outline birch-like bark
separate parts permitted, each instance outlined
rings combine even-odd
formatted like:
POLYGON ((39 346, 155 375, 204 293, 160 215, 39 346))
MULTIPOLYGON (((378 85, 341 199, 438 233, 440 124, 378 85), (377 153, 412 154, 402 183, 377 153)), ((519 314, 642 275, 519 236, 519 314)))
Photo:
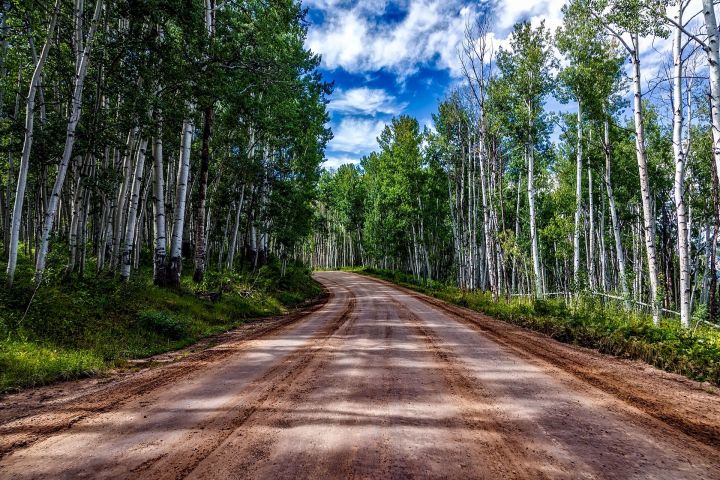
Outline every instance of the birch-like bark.
MULTIPOLYGON (((153 187, 152 184, 152 168, 148 180, 142 183, 140 201, 137 210, 136 230, 132 255, 132 268, 137 270, 139 268, 140 256, 144 239, 148 239, 148 249, 153 249, 153 229, 152 220, 146 220, 147 207, 147 200, 153 187)), ((147 154, 145 158, 147 159, 147 154)))
POLYGON ((534 148, 531 140, 527 144, 528 168, 528 187, 527 185, 529 207, 531 243, 535 292, 536 297, 540 298, 544 298, 544 292, 540 266, 539 250, 537 233, 535 203, 534 174, 534 148))
POLYGON ((658 284, 655 237, 655 219, 653 210, 649 177, 647 156, 645 146, 645 140, 644 121, 642 107, 642 93, 639 50, 639 41, 638 34, 632 36, 634 49, 631 56, 633 72, 632 78, 634 98, 633 104, 635 129, 636 151, 640 181, 643 216, 643 227, 648 267, 650 294, 650 302, 652 306, 653 324, 659 324, 660 315, 657 292, 658 284))
POLYGON ((60 195, 72 153, 75 139, 75 131, 80 118, 83 88, 88 66, 91 47, 103 7, 103 0, 97 0, 96 6, 90 28, 85 41, 85 46, 82 51, 76 74, 70 117, 67 124, 66 141, 64 151, 59 165, 55 183, 48 203, 48 209, 45 216, 41 238, 41 242, 36 261, 35 281, 41 283, 47 258, 50 234, 54 225, 60 195))
POLYGON ((115 270, 119 266, 120 260, 120 251, 123 238, 125 219, 130 192, 130 186, 132 182, 134 152, 137 141, 136 137, 138 130, 137 126, 129 132, 124 152, 122 158, 122 163, 123 181, 117 198, 113 230, 111 250, 111 270, 115 270))
POLYGON ((166 247, 167 241, 166 226, 163 157, 163 145, 161 132, 158 132, 158 136, 154 139, 153 148, 153 203, 154 225, 154 283, 161 286, 165 284, 167 280, 166 259, 166 247))
POLYGON ((236 208, 234 221, 233 234, 228 253, 226 265, 226 269, 232 271, 234 267, 234 258, 237 247, 237 243, 240 225, 242 208, 244 203, 245 185, 243 184, 241 188, 240 196, 235 208, 236 208))
POLYGON ((604 200, 604 195, 602 195, 602 189, 601 191, 601 212, 599 224, 597 232, 597 239, 599 247, 600 271, 600 287, 602 292, 606 292, 608 287, 607 270, 607 256, 605 238, 605 226, 606 212, 604 200))
POLYGON ((706 42, 703 46, 706 52, 708 59, 710 82, 711 116, 713 143, 713 151, 717 175, 720 179, 720 41, 717 22, 713 0, 702 0, 703 12, 706 28, 707 37, 706 42))
POLYGON ((185 217, 187 192, 190 161, 190 152, 194 127, 192 120, 185 120, 183 124, 183 129, 181 139, 181 152, 179 162, 177 181, 175 212, 174 213, 174 225, 171 246, 169 272, 169 284, 176 286, 180 284, 180 278, 182 267, 182 250, 183 232, 185 217))
MULTIPOLYGON (((522 191, 521 184, 521 176, 519 176, 517 184, 515 217, 514 234, 514 240, 517 245, 519 237, 520 229, 520 213, 521 191, 522 191)), ((512 259, 512 270, 511 291, 516 292, 519 286, 517 258, 517 254, 513 252, 512 259)))
POLYGON ((68 237, 70 254, 67 269, 68 273, 74 272, 77 266, 79 239, 79 230, 81 222, 82 212, 82 205, 84 194, 82 180, 86 173, 86 169, 81 156, 77 156, 75 160, 76 169, 75 170, 76 179, 74 183, 74 193, 71 187, 71 193, 72 203, 70 229, 68 237))
MULTIPOLYGON (((212 103, 204 111, 204 124, 202 140, 202 147, 200 161, 200 169, 198 177, 199 183, 197 202, 195 213, 195 243, 194 262, 195 270, 193 276, 195 283, 203 280, 206 267, 207 242, 206 233, 206 214, 208 218, 206 210, 207 189, 209 166, 209 142, 212 128, 214 109, 212 103)), ((208 38, 212 39, 215 32, 215 0, 205 0, 205 21, 208 38)))
POLYGON ((605 184, 608 197, 615 249, 618 266, 618 273, 620 286, 623 296, 626 300, 626 306, 629 307, 629 303, 630 293, 627 281, 625 256, 621 236, 615 200, 611 179, 611 159, 612 153, 610 145, 609 130, 609 121, 606 115, 604 126, 605 173, 605 184))
POLYGON ((26 103, 25 134, 19 169, 18 179, 12 216, 10 227, 9 252, 7 270, 7 285, 12 285, 16 269, 20 228, 29 166, 29 162, 33 139, 35 98, 44 65, 48 56, 60 5, 60 0, 56 0, 45 41, 31 78, 26 103))
MULTIPOLYGON (((42 86, 43 81, 42 72, 38 80, 37 94, 39 102, 40 118, 41 125, 45 126, 47 119, 46 112, 46 108, 44 94, 44 90, 42 86)), ((37 65, 39 61, 39 58, 37 54, 33 37, 31 32, 28 29, 28 40, 30 48, 33 63, 37 65)))
POLYGON ((490 288, 494 298, 497 299, 499 291, 497 283, 497 279, 495 261, 495 244, 492 232, 491 214, 487 191, 488 185, 485 161, 487 157, 484 142, 484 130, 481 134, 480 145, 480 153, 479 158, 481 194, 481 198, 483 213, 483 230, 487 254, 487 258, 490 288))
POLYGON ((120 278, 125 281, 129 279, 133 260, 133 250, 135 246, 135 237, 137 225, 138 213, 138 205, 139 205, 147 146, 148 140, 142 139, 137 152, 137 158, 134 172, 127 218, 126 229, 123 245, 120 272, 120 278))
POLYGON ((583 169, 582 164, 582 137, 583 133, 582 124, 582 104, 578 98, 577 129, 576 160, 576 206, 574 218, 573 249, 573 274, 574 288, 579 288, 580 282, 579 276, 580 264, 580 228, 582 200, 582 173, 583 169))
MULTIPOLYGON (((673 150, 675 162, 674 193, 677 221, 677 239, 679 266, 679 303, 681 324, 685 327, 690 327, 690 284, 687 207, 685 201, 685 192, 686 153, 683 143, 683 112, 682 91, 683 37, 682 32, 679 27, 674 29, 673 44, 673 150)), ((675 19, 678 25, 682 25, 683 2, 677 1, 675 19)))
POLYGON ((206 208, 207 190, 209 167, 209 142, 212 128, 213 116, 213 107, 211 106, 205 109, 204 118, 204 126, 203 130, 200 168, 198 176, 199 185, 195 215, 195 253, 194 258, 195 268, 193 279, 196 282, 202 282, 206 266, 206 208))
POLYGON ((592 170, 588 164, 588 199, 589 211, 588 213, 589 221, 588 262, 588 280, 591 291, 594 291, 597 285, 595 263, 595 252, 596 252, 594 231, 595 229, 595 218, 593 194, 592 183, 592 170))

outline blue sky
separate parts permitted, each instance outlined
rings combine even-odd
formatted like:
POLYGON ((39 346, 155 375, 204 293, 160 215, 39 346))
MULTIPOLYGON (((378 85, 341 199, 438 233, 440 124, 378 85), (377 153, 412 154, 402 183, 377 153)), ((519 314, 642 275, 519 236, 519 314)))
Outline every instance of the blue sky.
MULTIPOLYGON (((438 102, 454 86, 462 81, 457 52, 467 22, 475 18, 483 1, 453 0, 304 0, 303 5, 309 9, 310 26, 306 46, 323 57, 321 70, 325 78, 335 82, 335 92, 330 100, 331 125, 335 137, 327 147, 325 167, 334 168, 344 163, 357 163, 365 155, 376 149, 376 139, 385 124, 394 116, 405 114, 416 117, 422 125, 429 125, 438 102)), ((553 31, 562 23, 561 8, 566 0, 490 0, 494 14, 493 47, 506 46, 507 38, 515 22, 529 19, 535 26, 542 21, 553 31)), ((651 66, 666 56, 666 45, 647 44, 646 65, 651 66)), ((574 108, 551 101, 547 107, 552 110, 574 108)))

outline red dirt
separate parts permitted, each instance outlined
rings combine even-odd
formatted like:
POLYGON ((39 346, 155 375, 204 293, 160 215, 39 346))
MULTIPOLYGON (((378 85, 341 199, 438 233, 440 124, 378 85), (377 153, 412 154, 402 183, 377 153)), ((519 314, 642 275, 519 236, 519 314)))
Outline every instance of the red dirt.
POLYGON ((644 364, 617 359, 565 344, 377 280, 348 273, 328 272, 315 275, 330 290, 330 301, 314 310, 266 324, 254 333, 235 331, 211 348, 175 358, 168 365, 113 377, 109 381, 85 380, 0 398, 0 478, 413 478, 720 478, 720 398, 718 389, 659 371, 644 364))

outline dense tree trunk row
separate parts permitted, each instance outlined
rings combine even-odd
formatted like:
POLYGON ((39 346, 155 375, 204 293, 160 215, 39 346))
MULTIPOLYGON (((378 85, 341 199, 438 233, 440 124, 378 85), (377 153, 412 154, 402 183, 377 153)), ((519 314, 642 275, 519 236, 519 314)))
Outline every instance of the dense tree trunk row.
MULTIPOLYGON (((313 196, 327 138, 325 97, 331 88, 314 73, 320 59, 303 47, 305 15, 296 4, 239 6, 207 0, 189 2, 182 12, 169 5, 146 10, 127 10, 112 2, 57 1, 48 6, 34 5, 25 10, 12 7, 2 13, 3 28, 2 75, 17 75, 18 81, 12 90, 16 104, 10 127, 2 132, 5 145, 0 212, 3 243, 7 257, 7 281, 11 286, 17 275, 19 258, 26 257, 35 265, 35 281, 40 285, 47 276, 83 275, 91 262, 95 271, 127 281, 144 264, 151 266, 156 285, 180 286, 184 259, 193 258, 195 282, 203 282, 207 269, 257 268, 272 257, 294 251, 309 231, 312 217, 309 204, 313 196), (37 37, 43 43, 38 55, 34 46, 37 37)), ((8 83, 4 81, 0 99, 8 98, 8 83)), ((0 101, 0 116, 4 117, 8 106, 0 101)))

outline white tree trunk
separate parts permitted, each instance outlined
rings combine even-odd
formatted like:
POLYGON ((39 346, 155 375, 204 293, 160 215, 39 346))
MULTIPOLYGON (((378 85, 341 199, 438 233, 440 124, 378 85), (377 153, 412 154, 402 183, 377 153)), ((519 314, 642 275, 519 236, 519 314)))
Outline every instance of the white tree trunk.
POLYGON ((580 284, 579 274, 580 266, 580 230, 582 199, 582 136, 583 132, 582 125, 582 105, 578 98, 577 129, 576 164, 576 206, 574 218, 573 249, 573 274, 574 288, 579 288, 580 284))
MULTIPOLYGON (((679 265, 679 303, 681 324, 686 327, 690 327, 690 285, 687 208, 684 197, 686 162, 686 153, 683 143, 683 131, 682 70, 683 36, 680 28, 675 28, 673 39, 673 59, 674 63, 673 74, 673 151, 675 162, 674 195, 678 227, 677 238, 679 265)), ((675 19, 678 25, 682 25, 683 2, 677 2, 675 19)))
POLYGON ((244 199, 245 186, 243 183, 241 190, 239 199, 236 205, 232 240, 230 244, 229 249, 226 266, 227 270, 232 270, 234 266, 234 258, 237 247, 237 243, 240 225, 241 216, 244 199))
POLYGON ((41 282, 45 267, 48 250, 50 234, 53 228, 60 195, 72 153, 75 139, 75 131, 80 118, 82 101, 82 96, 89 60, 89 56, 93 38, 96 32, 103 6, 103 0, 97 0, 96 6, 93 18, 77 68, 70 116, 67 124, 66 141, 64 151, 58 168, 58 172, 45 216, 41 238, 41 242, 36 261, 35 279, 37 283, 41 282))
POLYGON ((485 164, 486 152, 484 142, 484 134, 481 133, 479 145, 479 157, 481 194, 481 200, 483 212, 483 229, 487 258, 490 288, 494 298, 497 299, 498 291, 495 262, 495 245, 492 233, 491 214, 488 198, 487 185, 488 185, 485 164))
POLYGON ((132 182, 133 166, 133 159, 135 150, 135 146, 137 142, 136 135, 138 131, 137 126, 129 132, 127 139, 125 148, 122 159, 122 165, 123 179, 116 203, 111 250, 111 270, 115 270, 120 262, 120 249, 123 239, 123 231, 125 217, 130 193, 130 186, 132 182))
POLYGON ((135 245, 135 238, 138 215, 138 207, 140 200, 145 158, 148 140, 141 140, 137 154, 137 158, 134 173, 129 206, 128 211, 125 238, 123 244, 121 265, 120 270, 120 278, 125 281, 129 278, 132 265, 132 256, 135 245))
POLYGON ((529 208, 531 242, 535 292, 536 297, 543 298, 544 292, 540 264, 539 251, 536 222, 535 201, 534 176, 534 147, 532 141, 529 141, 527 146, 528 166, 528 187, 527 185, 529 208))
POLYGON ((609 206, 618 267, 618 273, 621 290, 624 298, 628 301, 630 297, 629 288, 627 282, 626 267, 625 258, 617 212, 611 179, 611 154, 609 132, 609 121, 606 115, 604 130, 605 166, 605 184, 608 196, 608 202, 609 206))
POLYGON ((707 36, 705 47, 708 58, 710 82, 711 112, 713 143, 714 146, 713 151, 716 170, 720 179, 720 42, 717 23, 713 0, 703 0, 702 3, 707 36))
POLYGON ((591 291, 595 290, 597 286, 595 262, 595 254, 596 252, 594 230, 595 232, 595 217, 592 184, 592 170, 588 164, 588 199, 589 209, 588 213, 589 221, 589 237, 588 241, 589 245, 588 250, 588 280, 591 291))
POLYGON ((659 324, 659 309, 657 291, 658 285, 655 238, 655 219, 652 204, 647 157, 645 147, 645 137, 642 104, 642 94, 639 51, 639 41, 636 33, 633 37, 634 50, 631 56, 633 69, 633 82, 634 99, 633 103, 636 140, 636 152, 639 172, 643 213, 643 225, 648 267, 650 294, 650 301, 652 307, 653 324, 659 324))
POLYGON ((171 275, 170 282, 175 285, 179 285, 182 262, 182 248, 183 232, 185 216, 187 191, 188 187, 187 183, 189 174, 190 164, 190 152, 194 127, 192 120, 186 120, 183 124, 183 128, 181 140, 181 151, 179 163, 177 182, 176 200, 174 216, 174 225, 171 243, 170 262, 171 262, 169 275, 171 275))
POLYGON ((154 230, 154 242, 155 246, 154 255, 154 283, 160 285, 164 285, 167 279, 166 266, 166 247, 167 243, 166 226, 164 181, 163 158, 163 145, 161 132, 158 132, 158 136, 154 139, 153 148, 153 196, 154 230))
POLYGON ((19 169, 18 180, 10 228, 8 265, 7 266, 7 284, 12 286, 17 263, 19 237, 29 164, 33 140, 35 97, 38 90, 43 68, 48 56, 60 5, 60 0, 56 0, 45 42, 35 66, 30 82, 26 104, 25 134, 19 169))

